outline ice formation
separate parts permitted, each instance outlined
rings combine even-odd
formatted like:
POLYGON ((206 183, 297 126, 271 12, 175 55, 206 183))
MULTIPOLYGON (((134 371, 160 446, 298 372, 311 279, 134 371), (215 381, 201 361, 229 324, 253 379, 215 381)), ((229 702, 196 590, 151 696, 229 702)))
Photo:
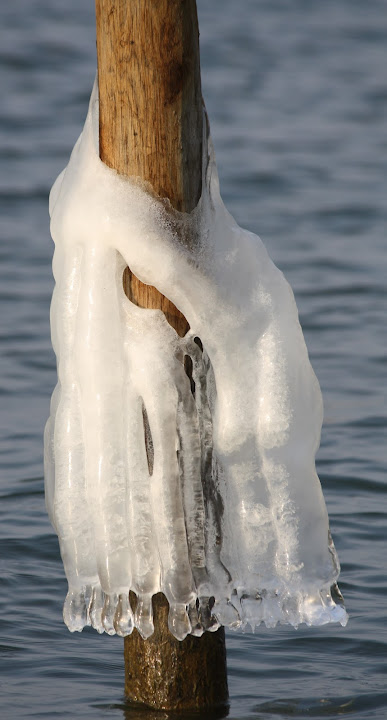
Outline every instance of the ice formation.
POLYGON ((94 89, 85 126, 66 167, 53 186, 50 198, 51 230, 56 245, 53 266, 56 283, 51 310, 52 336, 59 374, 45 433, 46 507, 58 536, 69 589, 64 605, 64 619, 71 632, 90 624, 100 632, 125 636, 136 626, 145 639, 153 633, 152 595, 162 590, 169 602, 169 629, 179 639, 224 625, 234 628, 282 623, 318 625, 337 621, 344 625, 347 618, 336 583, 340 567, 330 535, 327 513, 314 461, 320 435, 323 411, 319 387, 309 361, 292 292, 257 236, 239 228, 222 203, 210 138, 205 137, 202 198, 192 215, 178 214, 133 180, 123 178, 100 162, 98 151, 98 97, 94 89), (187 335, 180 339, 159 310, 141 309, 130 302, 123 292, 122 275, 126 264, 144 282, 155 286, 183 312, 191 327, 187 335), (186 232, 195 240, 186 248, 178 239, 186 232), (185 356, 191 357, 192 379, 184 370, 185 356), (138 596, 134 614, 129 601, 129 589, 138 596))

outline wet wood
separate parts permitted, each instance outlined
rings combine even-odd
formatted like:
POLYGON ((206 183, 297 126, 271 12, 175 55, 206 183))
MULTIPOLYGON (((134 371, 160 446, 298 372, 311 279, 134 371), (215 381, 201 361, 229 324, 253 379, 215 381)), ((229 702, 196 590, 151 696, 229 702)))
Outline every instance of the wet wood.
MULTIPOLYGON (((193 210, 200 198, 202 179, 202 102, 200 78, 199 37, 195 0, 96 0, 98 76, 100 103, 100 157, 108 165, 121 173, 150 183, 155 193, 168 200, 175 209, 186 212, 193 210)), ((228 699, 224 629, 205 634, 200 638, 189 636, 181 643, 169 633, 167 625, 168 603, 160 592, 153 600, 155 623, 155 634, 145 642, 136 630, 125 640, 125 692, 130 701, 158 709, 177 710, 223 707, 228 699)), ((188 330, 188 322, 177 308, 154 288, 143 284, 127 269, 124 275, 124 288, 131 301, 142 307, 162 309, 170 323, 182 337, 188 330)))
MULTIPOLYGON (((190 710, 222 708, 226 709, 228 697, 224 627, 214 633, 206 632, 200 638, 189 636, 183 641, 176 640, 169 632, 167 624, 169 606, 165 596, 160 593, 153 597, 153 605, 155 621, 155 633, 145 642, 135 629, 130 637, 125 638, 125 691, 131 701, 166 710, 190 710)), ((131 604, 135 607, 135 601, 132 596, 131 604)))

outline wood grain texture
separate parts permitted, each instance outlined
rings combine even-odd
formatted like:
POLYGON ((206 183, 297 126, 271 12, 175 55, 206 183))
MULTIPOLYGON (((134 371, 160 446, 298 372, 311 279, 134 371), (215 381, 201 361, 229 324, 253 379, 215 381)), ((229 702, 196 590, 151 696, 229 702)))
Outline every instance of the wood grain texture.
MULTIPOLYGON (((202 130, 203 114, 200 78, 199 37, 195 0, 96 0, 100 133, 100 157, 108 165, 122 174, 148 182, 156 194, 167 199, 177 211, 191 212, 200 198, 202 180, 202 130)), ((167 626, 168 604, 164 596, 160 593, 153 598, 155 633, 145 642, 136 630, 125 639, 125 693, 130 701, 158 709, 177 710, 226 707, 228 697, 224 628, 214 633, 206 633, 200 638, 189 636, 181 643, 170 634, 167 626)), ((154 288, 141 283, 128 267, 124 275, 124 287, 129 299, 141 307, 161 309, 180 336, 184 336, 189 327, 186 319, 174 305, 154 288)), ((133 606, 136 597, 131 593, 133 606)))

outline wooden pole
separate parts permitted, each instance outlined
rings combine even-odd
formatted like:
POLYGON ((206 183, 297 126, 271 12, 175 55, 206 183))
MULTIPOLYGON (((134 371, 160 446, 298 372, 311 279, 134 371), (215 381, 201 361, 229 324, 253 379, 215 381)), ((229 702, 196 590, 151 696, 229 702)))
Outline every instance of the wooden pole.
MULTIPOLYGON (((100 157, 108 165, 124 175, 137 177, 148 182, 159 197, 168 198, 174 209, 189 212, 197 205, 201 192, 203 110, 200 78, 199 35, 195 0, 96 0, 98 74, 100 123, 100 157)), ((160 592, 153 599, 155 633, 145 642, 136 630, 125 639, 125 690, 128 700, 154 708, 168 710, 199 709, 226 706, 228 698, 224 628, 212 633, 207 632, 200 638, 189 636, 180 643, 170 633, 167 626, 168 602, 160 592)), ((142 307, 162 309, 170 323, 182 337, 188 331, 188 323, 178 309, 155 289, 140 282, 128 268, 124 277, 125 291, 131 301, 142 307)))

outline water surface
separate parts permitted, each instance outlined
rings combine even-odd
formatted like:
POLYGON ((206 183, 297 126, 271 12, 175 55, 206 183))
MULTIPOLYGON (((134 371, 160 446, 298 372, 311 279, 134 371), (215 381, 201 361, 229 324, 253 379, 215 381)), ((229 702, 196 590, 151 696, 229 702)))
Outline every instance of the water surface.
MULTIPOLYGON (((347 627, 260 629, 255 635, 227 634, 231 704, 231 719, 331 718, 346 715, 357 720, 387 717, 386 541, 385 288, 387 105, 386 68, 387 16, 384 0, 326 0, 322 3, 299 0, 199 1, 203 86, 217 155, 223 198, 239 223, 259 234, 294 288, 310 355, 324 393, 325 417, 318 467, 342 566, 341 585, 351 619, 347 627)), ((95 71, 94 3, 53 0, 17 0, 1 4, 0 209, 1 218, 0 411, 0 707, 3 720, 25 718, 138 718, 138 714, 125 707, 123 695, 123 644, 120 638, 100 637, 90 630, 72 636, 60 620, 66 588, 58 545, 45 513, 42 472, 42 434, 55 377, 55 360, 50 346, 48 312, 53 283, 51 272, 52 245, 48 228, 47 195, 54 178, 64 166, 84 120, 95 71)), ((143 720, 155 720, 153 713, 144 713, 143 720)))

